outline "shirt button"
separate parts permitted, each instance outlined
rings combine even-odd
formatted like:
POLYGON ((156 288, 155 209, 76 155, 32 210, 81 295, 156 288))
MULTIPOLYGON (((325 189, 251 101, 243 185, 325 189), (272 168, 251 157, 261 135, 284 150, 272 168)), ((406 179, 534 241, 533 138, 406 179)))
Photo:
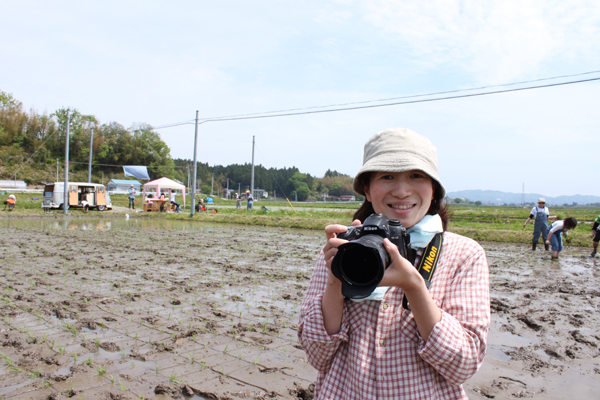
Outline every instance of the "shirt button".
POLYGON ((389 304, 385 303, 383 305, 383 309, 386 310, 389 308, 389 304))
POLYGON ((375 373, 372 377, 373 380, 376 381, 376 376, 375 373))
POLYGON ((382 346, 384 345, 384 340, 382 339, 379 340, 379 345, 382 346))

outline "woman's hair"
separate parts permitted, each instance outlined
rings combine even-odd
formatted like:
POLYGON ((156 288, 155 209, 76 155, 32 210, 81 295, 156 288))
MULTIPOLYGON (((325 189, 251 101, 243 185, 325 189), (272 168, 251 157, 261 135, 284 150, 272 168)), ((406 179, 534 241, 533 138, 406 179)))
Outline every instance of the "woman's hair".
POLYGON ((577 225, 577 220, 573 217, 569 217, 564 220, 564 225, 563 227, 567 229, 574 229, 577 225))
MULTIPOLYGON (((443 230, 446 231, 448 222, 452 215, 444 201, 444 191, 436 180, 432 179, 432 182, 434 191, 434 195, 427 213, 429 215, 433 215, 438 214, 442 220, 443 230)), ((354 219, 359 219, 362 223, 369 216, 375 212, 371 202, 367 200, 366 195, 364 202, 354 215, 354 219)), ((369 185, 371 176, 374 172, 362 174, 359 178, 363 187, 367 187, 369 185)))

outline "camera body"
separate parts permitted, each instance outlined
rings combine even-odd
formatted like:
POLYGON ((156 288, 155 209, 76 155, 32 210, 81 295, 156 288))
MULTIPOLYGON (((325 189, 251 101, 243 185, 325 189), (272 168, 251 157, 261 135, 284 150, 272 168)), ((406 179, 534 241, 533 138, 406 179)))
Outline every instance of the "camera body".
POLYGON ((397 246, 401 255, 406 259, 410 245, 410 236, 399 220, 390 219, 382 214, 372 214, 359 226, 349 226, 346 232, 338 234, 337 238, 348 240, 348 242, 339 246, 338 251, 333 260, 331 268, 332 272, 342 283, 342 294, 346 297, 356 299, 368 297, 382 280, 385 271, 392 261, 383 244, 385 237, 397 246))

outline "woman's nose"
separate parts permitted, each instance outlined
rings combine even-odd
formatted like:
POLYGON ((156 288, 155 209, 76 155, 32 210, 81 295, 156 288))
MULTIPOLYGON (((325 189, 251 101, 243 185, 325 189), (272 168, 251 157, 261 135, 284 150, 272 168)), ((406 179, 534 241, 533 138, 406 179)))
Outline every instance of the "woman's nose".
POLYGON ((412 187, 411 183, 409 179, 399 178, 398 178, 395 183, 392 193, 395 196, 401 198, 408 197, 412 192, 412 187))

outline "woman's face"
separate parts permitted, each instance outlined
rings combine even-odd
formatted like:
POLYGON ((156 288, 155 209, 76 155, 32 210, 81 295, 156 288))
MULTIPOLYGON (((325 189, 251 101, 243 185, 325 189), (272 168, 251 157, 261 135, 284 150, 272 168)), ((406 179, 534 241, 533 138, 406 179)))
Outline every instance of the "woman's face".
POLYGON ((401 172, 373 172, 369 183, 365 188, 365 193, 367 200, 371 202, 376 213, 381 213, 391 219, 396 219, 400 220, 405 228, 410 228, 421 220, 426 214, 430 207, 434 192, 432 179, 428 175, 421 171, 417 170, 412 170, 401 172))

